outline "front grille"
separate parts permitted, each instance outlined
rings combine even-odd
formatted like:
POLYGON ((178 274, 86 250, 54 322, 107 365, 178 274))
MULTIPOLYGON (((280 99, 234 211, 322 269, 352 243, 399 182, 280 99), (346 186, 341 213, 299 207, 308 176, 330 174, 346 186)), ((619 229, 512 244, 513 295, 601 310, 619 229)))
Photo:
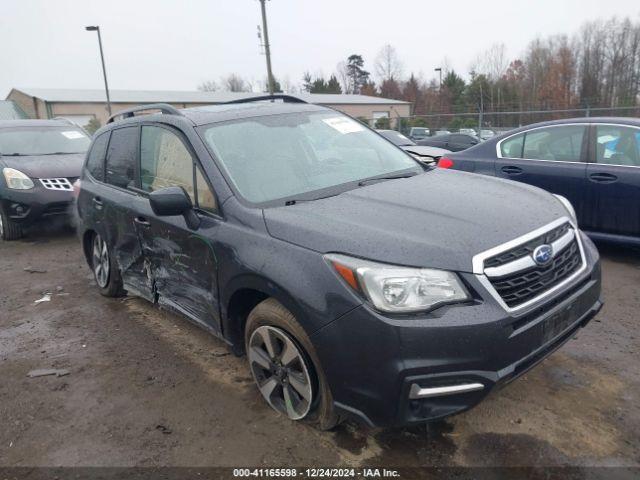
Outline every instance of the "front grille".
POLYGON ((561 237, 569 230, 570 224, 566 223, 524 244, 507 251, 494 256, 490 257, 484 261, 484 268, 497 267, 526 256, 531 255, 536 247, 542 244, 549 244, 561 237))
POLYGON ((41 184, 48 190, 69 191, 73 191, 73 183, 70 179, 66 178, 44 178, 40 180, 41 184))
MULTIPOLYGON (((581 268, 583 260, 576 234, 570 237, 572 228, 568 222, 526 243, 486 259, 484 263, 485 268, 506 266, 508 273, 504 273, 500 276, 490 276, 489 280, 497 293, 509 308, 514 308, 538 297, 562 282, 581 268), (536 247, 543 244, 550 244, 564 237, 565 241, 560 240, 556 245, 563 245, 558 251, 554 251, 554 257, 548 265, 540 266, 534 263, 532 259, 527 266, 516 271, 509 271, 508 264, 527 256, 531 257, 536 247)), ((514 264, 519 266, 522 262, 514 264)))

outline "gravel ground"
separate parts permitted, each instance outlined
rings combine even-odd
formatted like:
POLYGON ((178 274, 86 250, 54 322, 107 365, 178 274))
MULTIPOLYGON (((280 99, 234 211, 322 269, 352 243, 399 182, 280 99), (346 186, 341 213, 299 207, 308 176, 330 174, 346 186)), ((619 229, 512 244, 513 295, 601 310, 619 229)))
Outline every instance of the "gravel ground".
POLYGON ((232 356, 222 342, 180 318, 136 298, 106 299, 99 295, 73 233, 59 230, 33 232, 22 241, 0 245, 0 466, 332 466, 561 466, 640 466, 640 332, 640 252, 602 244, 605 308, 579 335, 521 379, 494 393, 477 408, 426 428, 379 430, 348 423, 331 432, 319 432, 275 414, 261 399, 243 359, 232 356), (28 378, 28 371, 45 368, 68 370, 68 375, 28 378), (35 303, 46 291, 52 293, 50 302, 35 303), (26 272, 27 266, 45 273, 26 272))

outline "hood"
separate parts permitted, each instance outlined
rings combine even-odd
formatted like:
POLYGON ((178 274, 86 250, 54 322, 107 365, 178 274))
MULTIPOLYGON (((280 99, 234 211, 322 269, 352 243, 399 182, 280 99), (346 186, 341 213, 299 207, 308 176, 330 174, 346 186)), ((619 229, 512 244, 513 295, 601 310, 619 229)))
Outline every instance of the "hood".
POLYGON ((439 158, 447 154, 452 153, 448 150, 436 147, 416 145, 407 145, 400 147, 404 150, 410 153, 421 156, 426 156, 434 158, 439 158))
POLYGON ((466 272, 472 272, 472 256, 539 228, 567 214, 561 203, 549 193, 534 187, 491 177, 441 169, 435 169, 420 175, 404 179, 390 180, 349 191, 334 197, 287 206, 265 209, 264 214, 267 229, 273 237, 323 253, 335 252, 398 265, 438 268, 466 272))
POLYGON ((77 154, 44 155, 36 156, 0 156, 0 165, 3 167, 9 167, 20 171, 32 178, 47 178, 80 177, 85 154, 77 154))

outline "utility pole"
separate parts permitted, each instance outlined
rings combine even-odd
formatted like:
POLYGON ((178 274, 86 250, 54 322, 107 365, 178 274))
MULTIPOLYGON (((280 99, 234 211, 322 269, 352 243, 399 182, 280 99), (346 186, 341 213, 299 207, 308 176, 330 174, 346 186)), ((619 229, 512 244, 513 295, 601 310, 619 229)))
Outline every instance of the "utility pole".
POLYGON ((275 89, 273 76, 272 71, 271 63, 270 48, 267 25, 265 0, 259 0, 261 5, 262 24, 264 36, 264 45, 266 58, 267 70, 267 80, 269 92, 270 96, 274 94, 274 89, 275 89))
POLYGON ((482 130, 483 116, 483 96, 482 85, 482 81, 481 77, 479 83, 480 90, 480 94, 479 115, 479 122, 478 133, 478 137, 481 141, 482 130))
POLYGON ((102 44, 101 40, 100 27, 98 26, 86 26, 85 29, 87 31, 96 31, 98 36, 99 46, 100 53, 103 73, 105 88, 107 104, 107 109, 110 117, 112 115, 112 111, 111 106, 109 90, 108 86, 106 70, 102 44))
MULTIPOLYGON (((434 71, 439 72, 439 88, 438 92, 439 106, 439 114, 442 114, 442 69, 443 68, 439 67, 434 69, 434 71)), ((438 123, 440 126, 441 119, 440 115, 438 118, 438 123)))

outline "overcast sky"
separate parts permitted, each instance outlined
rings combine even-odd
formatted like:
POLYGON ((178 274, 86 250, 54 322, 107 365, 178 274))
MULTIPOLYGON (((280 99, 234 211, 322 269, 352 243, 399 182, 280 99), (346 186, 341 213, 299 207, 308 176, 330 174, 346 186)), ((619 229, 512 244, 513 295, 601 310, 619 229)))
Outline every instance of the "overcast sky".
MULTIPOLYGON (((142 89, 193 90, 203 81, 235 72, 259 84, 265 77, 265 57, 261 54, 255 27, 261 22, 258 0, 0 0, 0 95, 3 99, 12 87, 65 88, 103 88, 96 34, 84 30, 85 25, 101 25, 110 87, 114 89, 142 89)), ((381 47, 388 43, 396 48, 408 72, 422 73, 427 79, 433 76, 433 69, 444 62, 462 73, 466 73, 477 54, 498 42, 505 42, 509 58, 520 54, 528 42, 538 36, 576 32, 583 22, 616 15, 640 18, 640 2, 636 0, 512 0, 453 1, 372 0, 271 0, 267 4, 274 73, 277 78, 299 85, 304 70, 327 75, 334 71, 337 63, 353 53, 363 54, 367 70, 373 71, 373 60, 381 47)))

